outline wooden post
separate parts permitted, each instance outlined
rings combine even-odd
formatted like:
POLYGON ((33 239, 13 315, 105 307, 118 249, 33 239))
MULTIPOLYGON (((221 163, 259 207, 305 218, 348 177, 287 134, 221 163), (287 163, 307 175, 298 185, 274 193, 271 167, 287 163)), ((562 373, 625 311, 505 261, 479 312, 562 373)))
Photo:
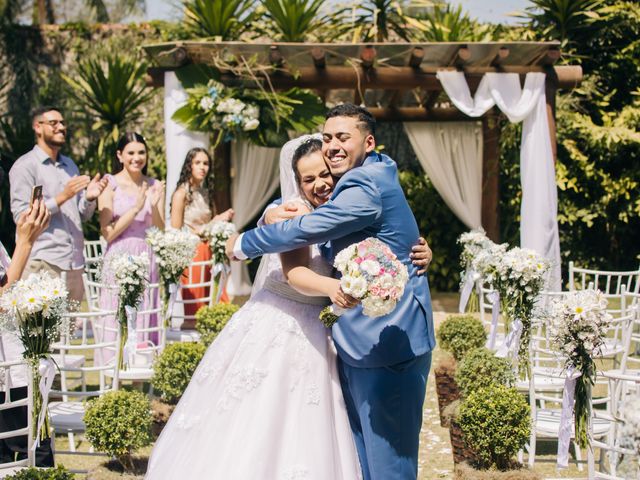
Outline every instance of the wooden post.
POLYGON ((493 109, 482 116, 483 148, 482 187, 481 222, 483 227, 486 231, 488 237, 495 242, 499 244, 500 238, 499 205, 499 139, 500 133, 498 117, 493 109))
POLYGON ((551 149, 553 155, 554 165, 557 160, 557 148, 556 121, 555 116, 556 106, 555 102, 556 98, 556 93, 558 86, 558 81, 557 76, 552 69, 548 69, 545 82, 545 87, 546 107, 551 144, 551 149))
POLYGON ((221 213, 231 207, 231 143, 227 142, 221 141, 214 151, 213 166, 214 171, 215 199, 216 213, 221 213))

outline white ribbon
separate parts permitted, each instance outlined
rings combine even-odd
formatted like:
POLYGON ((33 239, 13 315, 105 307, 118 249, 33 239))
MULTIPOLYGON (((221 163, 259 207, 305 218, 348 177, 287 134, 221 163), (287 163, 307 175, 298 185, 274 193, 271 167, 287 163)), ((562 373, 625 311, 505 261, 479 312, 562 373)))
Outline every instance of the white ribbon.
POLYGON ((574 369, 572 366, 567 369, 563 393, 562 408, 558 437, 557 468, 568 468, 568 452, 572 433, 573 421, 574 400, 576 383, 577 377, 574 377, 574 369))
POLYGON ((516 318, 516 320, 511 323, 510 330, 503 343, 496 352, 495 356, 503 358, 516 358, 519 347, 520 339, 523 329, 523 324, 520 319, 516 318))
POLYGON ((176 300, 178 290, 178 286, 175 282, 168 285, 169 295, 168 302, 165 314, 165 325, 168 325, 172 315, 174 305, 176 300))
POLYGON ((459 305, 459 313, 464 313, 470 297, 475 281, 474 283, 475 272, 469 268, 465 274, 464 282, 461 291, 459 305))
POLYGON ((212 271, 212 275, 214 278, 219 274, 221 274, 216 297, 215 302, 216 304, 219 303, 223 290, 226 285, 228 276, 231 271, 230 265, 221 262, 214 265, 212 271))
POLYGON ((492 303, 492 320, 490 329, 489 338, 487 342, 487 348, 494 351, 497 332, 498 321, 498 317, 500 312, 500 297, 498 292, 494 290, 489 293, 488 297, 492 303))
POLYGON ((129 365, 131 358, 135 355, 137 347, 137 309, 134 307, 126 305, 125 309, 127 321, 127 340, 123 349, 123 364, 125 367, 129 365))
POLYGON ((32 447, 33 452, 40 444, 40 432, 43 426, 47 413, 49 396, 55 376, 56 371, 55 362, 49 357, 40 359, 38 371, 40 376, 39 388, 39 392, 42 397, 42 404, 38 419, 35 442, 32 447))

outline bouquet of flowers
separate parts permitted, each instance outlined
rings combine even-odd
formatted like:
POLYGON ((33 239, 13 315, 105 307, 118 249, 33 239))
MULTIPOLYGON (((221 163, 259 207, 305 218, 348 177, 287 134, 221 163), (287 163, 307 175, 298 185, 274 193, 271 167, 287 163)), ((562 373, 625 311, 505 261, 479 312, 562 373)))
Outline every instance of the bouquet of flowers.
MULTIPOLYGON (((339 252, 335 258, 334 265, 342 275, 340 281, 342 290, 347 294, 361 300, 364 314, 370 317, 379 317, 390 313, 395 307, 398 301, 402 297, 408 278, 408 272, 406 266, 398 260, 396 256, 387 245, 375 238, 369 237, 363 241, 353 244, 339 252)), ((327 327, 331 327, 338 319, 341 311, 333 305, 321 310, 320 319, 327 327)))
POLYGON ((566 357, 565 366, 580 371, 582 375, 576 380, 574 413, 575 419, 575 437, 579 445, 583 448, 587 446, 588 423, 591 415, 590 407, 591 389, 595 383, 596 367, 592 355, 599 350, 603 344, 606 335, 607 325, 612 317, 606 312, 607 301, 600 291, 594 290, 568 292, 564 298, 555 300, 550 307, 550 324, 549 329, 552 340, 562 355, 566 357))
POLYGON ((149 261, 147 253, 143 252, 142 254, 135 256, 124 253, 117 254, 112 257, 109 262, 109 268, 113 273, 116 284, 118 288, 118 302, 117 317, 119 324, 120 332, 119 359, 119 367, 124 369, 126 362, 124 348, 128 338, 128 308, 135 308, 139 303, 146 287, 148 283, 149 261))
POLYGON ((217 303, 219 300, 226 283, 227 277, 230 272, 230 268, 226 252, 226 242, 237 231, 234 223, 223 221, 213 221, 203 226, 200 232, 202 239, 208 243, 215 263, 212 274, 214 277, 214 291, 212 294, 217 303))
POLYGON ((70 303, 67 299, 68 294, 65 283, 60 278, 51 276, 45 272, 32 274, 28 278, 18 281, 0 297, 0 307, 3 312, 3 328, 15 330, 24 348, 23 355, 32 370, 33 392, 40 391, 40 395, 35 394, 33 403, 34 437, 39 440, 49 437, 48 420, 46 410, 49 389, 40 387, 41 378, 45 378, 43 385, 50 385, 56 370, 50 356, 50 345, 59 339, 61 335, 69 332, 70 326, 65 313, 70 309, 70 303))
POLYGON ((169 305, 169 296, 172 284, 177 284, 184 271, 189 265, 195 256, 197 245, 199 241, 198 237, 185 229, 168 229, 164 231, 152 226, 147 232, 146 237, 146 242, 152 249, 155 255, 163 288, 163 296, 165 313, 169 305))
POLYGON ((462 270, 460 274, 461 282, 461 296, 459 310, 462 312, 466 310, 474 312, 479 310, 479 304, 477 295, 473 287, 477 281, 482 278, 481 273, 474 269, 474 260, 483 252, 495 245, 486 235, 485 231, 481 228, 462 233, 457 241, 463 247, 460 258, 462 270))
POLYGON ((546 275, 550 268, 549 262, 532 250, 515 247, 505 253, 495 268, 494 283, 500 294, 500 298, 503 305, 503 312, 507 320, 506 325, 519 319, 522 325, 518 350, 519 368, 521 374, 529 374, 529 350, 531 322, 536 299, 543 288, 546 275))

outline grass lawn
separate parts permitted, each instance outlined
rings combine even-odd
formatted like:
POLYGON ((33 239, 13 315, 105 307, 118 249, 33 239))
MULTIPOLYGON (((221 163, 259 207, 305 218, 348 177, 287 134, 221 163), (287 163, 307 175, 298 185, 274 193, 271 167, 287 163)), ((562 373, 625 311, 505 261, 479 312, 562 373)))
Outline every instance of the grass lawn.
MULTIPOLYGON (((453 478, 453 461, 448 429, 442 428, 439 422, 439 416, 433 371, 433 367, 444 353, 438 348, 434 352, 432 368, 428 383, 426 400, 424 409, 419 462, 419 479, 426 480, 445 478, 453 478)), ((107 467, 108 458, 100 456, 57 455, 57 461, 70 469, 90 471, 88 475, 78 475, 79 479, 95 479, 106 480, 143 478, 147 459, 153 447, 149 447, 139 452, 136 463, 137 473, 123 475, 118 469, 107 467)), ((556 442, 538 441, 538 451, 543 454, 537 457, 534 470, 546 478, 586 478, 586 471, 579 472, 574 462, 567 470, 556 470, 555 465, 556 442), (538 460, 547 460, 544 463, 538 460)), ((449 313, 453 313, 457 310, 458 294, 433 294, 434 319, 437 327, 449 313)), ((67 435, 58 435, 56 439, 56 449, 66 450, 68 446, 67 435)), ((88 452, 89 444, 81 439, 80 450, 88 452)))

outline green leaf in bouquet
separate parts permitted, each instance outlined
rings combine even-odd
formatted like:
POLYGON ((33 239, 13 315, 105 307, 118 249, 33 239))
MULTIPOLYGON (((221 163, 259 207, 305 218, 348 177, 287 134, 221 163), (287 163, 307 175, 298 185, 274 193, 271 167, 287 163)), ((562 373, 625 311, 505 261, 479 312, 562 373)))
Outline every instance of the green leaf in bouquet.
POLYGON ((220 79, 220 71, 208 65, 198 64, 191 64, 178 68, 175 73, 183 88, 190 89, 198 86, 199 85, 205 85, 212 79, 219 81, 220 79))

